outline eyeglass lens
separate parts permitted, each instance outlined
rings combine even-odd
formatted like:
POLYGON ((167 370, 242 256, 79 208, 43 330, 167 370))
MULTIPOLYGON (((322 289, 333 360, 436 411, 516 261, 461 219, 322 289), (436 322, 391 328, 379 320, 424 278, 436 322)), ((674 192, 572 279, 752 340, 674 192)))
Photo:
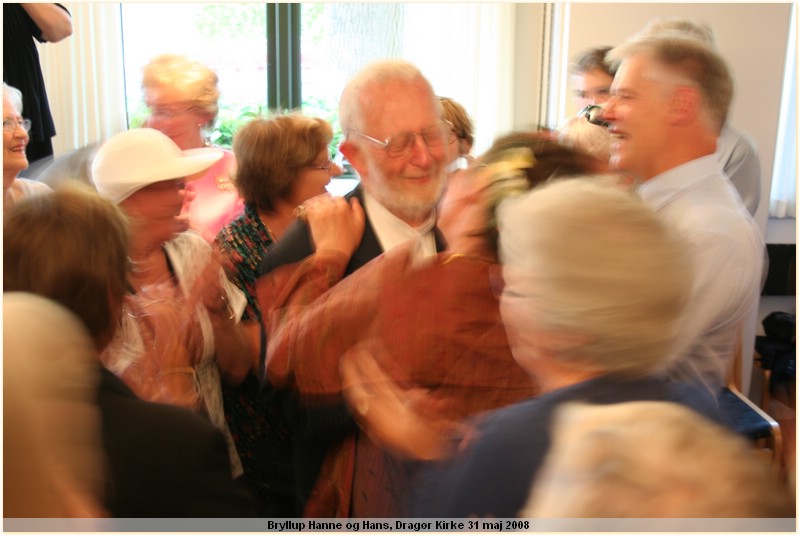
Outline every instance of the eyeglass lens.
POLYGON ((399 156, 405 154, 412 146, 418 133, 429 148, 436 148, 455 141, 456 136, 449 124, 443 122, 439 122, 424 129, 417 133, 413 132, 406 132, 389 138, 386 147, 387 153, 392 156, 399 156))
POLYGON ((21 127, 26 133, 30 131, 32 124, 31 120, 27 119, 3 119, 3 130, 6 132, 13 132, 17 127, 21 127))

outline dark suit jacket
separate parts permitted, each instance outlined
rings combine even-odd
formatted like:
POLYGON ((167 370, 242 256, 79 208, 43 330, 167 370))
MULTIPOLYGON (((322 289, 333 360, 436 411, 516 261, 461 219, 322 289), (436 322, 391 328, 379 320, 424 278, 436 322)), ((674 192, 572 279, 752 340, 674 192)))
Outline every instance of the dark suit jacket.
MULTIPOLYGON (((265 275, 280 266, 297 262, 302 260, 313 253, 309 226, 304 222, 297 220, 287 230, 285 234, 270 250, 265 256, 261 268, 261 275, 265 275)), ((345 271, 345 275, 348 275, 371 260, 383 253, 383 252, 369 218, 366 217, 364 234, 345 271)), ((359 184, 355 189, 346 195, 345 199, 357 198, 364 205, 362 188, 359 184)), ((437 248, 440 236, 437 229, 437 248)))
POLYGON ((255 517, 255 507, 249 495, 232 480, 226 443, 222 433, 201 417, 184 408, 142 401, 114 374, 102 367, 98 398, 102 419, 102 437, 108 463, 108 479, 106 507, 114 517, 133 518, 145 517, 156 518, 255 517))
MULTIPOLYGON (((302 511, 315 482, 325 455, 330 445, 342 439, 356 427, 344 403, 334 406, 318 407, 300 403, 298 399, 286 400, 292 396, 286 393, 281 395, 272 394, 284 401, 294 440, 294 465, 299 512, 302 511)), ((265 275, 283 265, 299 262, 314 252, 307 223, 298 220, 291 225, 283 236, 264 257, 260 274, 265 275)), ((367 216, 363 236, 345 271, 345 277, 383 253, 372 224, 367 216)), ((364 207, 363 191, 360 184, 344 197, 349 200, 355 196, 364 207)), ((444 251, 446 243, 438 228, 434 228, 437 251, 444 251)), ((262 338, 262 349, 261 362, 265 359, 266 347, 262 338)))

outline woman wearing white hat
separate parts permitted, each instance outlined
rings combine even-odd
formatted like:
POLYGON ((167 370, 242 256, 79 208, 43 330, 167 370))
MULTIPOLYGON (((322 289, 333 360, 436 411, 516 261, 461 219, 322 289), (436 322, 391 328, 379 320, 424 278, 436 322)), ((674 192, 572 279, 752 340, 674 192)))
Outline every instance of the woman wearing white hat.
POLYGON ((164 134, 153 129, 144 128, 118 133, 99 148, 92 167, 92 177, 98 192, 119 205, 130 218, 132 235, 129 257, 131 264, 129 279, 131 293, 125 307, 121 328, 102 356, 104 364, 119 376, 142 398, 192 407, 207 415, 212 423, 226 432, 234 477, 241 473, 241 465, 225 422, 221 393, 221 382, 238 385, 247 374, 253 361, 239 322, 246 303, 244 294, 228 281, 219 264, 218 256, 201 236, 189 230, 187 220, 180 215, 185 193, 185 179, 213 165, 222 157, 221 149, 203 148, 183 151, 164 134))

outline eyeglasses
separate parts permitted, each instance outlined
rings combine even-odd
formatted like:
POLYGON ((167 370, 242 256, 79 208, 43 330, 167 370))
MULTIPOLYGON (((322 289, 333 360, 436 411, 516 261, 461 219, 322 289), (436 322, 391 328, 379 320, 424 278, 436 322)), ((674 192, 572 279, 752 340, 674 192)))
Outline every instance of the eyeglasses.
POLYGON ((608 128, 609 127, 609 123, 605 121, 602 116, 603 111, 603 107, 598 105, 586 105, 578 114, 579 117, 584 117, 589 123, 600 126, 608 128))
POLYGON ((141 189, 151 193, 160 192, 164 192, 176 190, 184 190, 186 187, 186 183, 185 179, 168 179, 170 180, 159 181, 146 186, 141 189))
POLYGON ((317 165, 310 165, 306 166, 307 168, 312 169, 317 169, 325 171, 330 171, 331 168, 333 164, 333 160, 327 159, 323 164, 317 165))
POLYGON ((175 117, 195 111, 198 108, 195 106, 189 106, 182 109, 174 110, 159 108, 150 108, 152 116, 157 116, 165 118, 171 118, 175 117))
POLYGON ((382 141, 362 133, 353 130, 351 133, 359 136, 373 143, 379 148, 385 150, 390 157, 396 158, 406 156, 409 152, 415 141, 417 135, 421 136, 424 142, 428 148, 436 148, 453 143, 456 139, 456 135, 453 130, 453 126, 447 120, 441 120, 436 123, 425 128, 418 132, 404 132, 397 135, 391 136, 382 141))
POLYGON ((3 132, 14 132, 17 127, 21 127, 26 133, 30 131, 32 124, 31 120, 27 119, 3 119, 3 132))

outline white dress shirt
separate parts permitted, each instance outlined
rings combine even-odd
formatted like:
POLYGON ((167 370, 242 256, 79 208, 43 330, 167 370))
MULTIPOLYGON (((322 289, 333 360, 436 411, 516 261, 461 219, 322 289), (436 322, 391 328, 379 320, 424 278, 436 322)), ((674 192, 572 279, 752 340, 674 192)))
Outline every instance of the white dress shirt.
POLYGON ((752 216, 758 208, 761 195, 761 170, 759 157, 753 142, 744 134, 727 125, 723 129, 717 143, 717 155, 724 171, 738 192, 744 204, 752 216))
POLYGON ((671 376, 680 379, 699 378, 715 393, 723 386, 732 363, 735 345, 743 322, 753 317, 753 311, 758 305, 765 245, 759 229, 734 188, 723 172, 717 154, 694 160, 663 173, 646 182, 638 190, 644 202, 682 234, 691 247, 695 278, 690 303, 684 315, 681 332, 681 351, 670 371, 671 376))
POLYGON ((431 257, 437 254, 435 238, 433 231, 436 222, 435 211, 431 216, 421 227, 413 228, 393 214, 368 193, 364 190, 363 194, 366 214, 375 232, 377 238, 384 252, 412 239, 416 244, 416 250, 423 257, 431 257))

